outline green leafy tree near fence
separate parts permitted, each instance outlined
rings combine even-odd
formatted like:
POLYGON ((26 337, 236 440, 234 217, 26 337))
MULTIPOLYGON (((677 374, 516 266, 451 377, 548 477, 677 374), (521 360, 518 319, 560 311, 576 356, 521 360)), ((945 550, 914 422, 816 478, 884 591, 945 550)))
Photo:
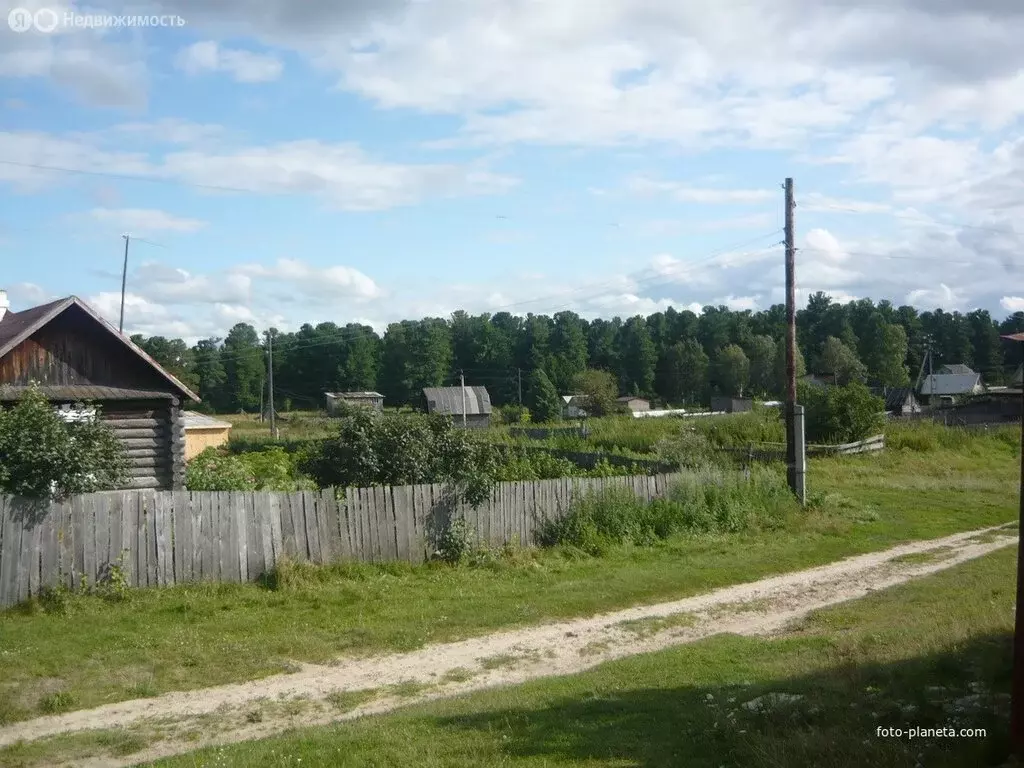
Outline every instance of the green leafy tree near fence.
POLYGON ((116 488, 125 480, 126 460, 123 448, 110 429, 97 418, 72 422, 63 420, 43 395, 34 386, 26 392, 13 408, 0 409, 0 492, 12 495, 43 499, 116 488))
POLYGON ((799 386, 798 401, 805 406, 805 428, 808 441, 818 443, 844 443, 858 441, 879 433, 884 425, 884 401, 871 393, 867 387, 857 381, 845 386, 829 387, 799 386))
POLYGON ((614 375, 606 371, 590 369, 577 376, 575 391, 585 398, 587 414, 597 417, 608 415, 615 412, 618 393, 618 385, 614 375))

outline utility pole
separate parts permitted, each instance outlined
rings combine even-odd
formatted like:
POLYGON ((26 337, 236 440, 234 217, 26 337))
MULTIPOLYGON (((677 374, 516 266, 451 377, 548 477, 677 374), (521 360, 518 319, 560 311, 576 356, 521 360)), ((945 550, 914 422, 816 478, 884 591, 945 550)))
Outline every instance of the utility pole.
POLYGON ((797 405, 796 356, 797 352, 796 329, 795 258, 794 212, 795 208, 793 178, 786 178, 785 184, 785 267, 787 333, 786 338, 786 433, 787 475, 789 486, 803 505, 805 498, 804 488, 805 448, 803 438, 803 412, 797 405))
POLYGON ((465 429, 467 425, 467 418, 466 413, 467 401, 464 374, 460 369, 460 384, 462 392, 462 425, 465 429))
POLYGON ((521 368, 517 368, 518 394, 518 403, 520 407, 523 405, 522 398, 522 374, 521 368))
POLYGON ((273 329, 267 331, 268 343, 268 393, 270 416, 270 428, 271 434, 276 440, 277 436, 275 404, 274 403, 273 357, 273 329))
MULTIPOLYGON (((1013 641, 1013 664, 1011 680, 1011 702, 1010 735, 1014 754, 1018 758, 1024 758, 1024 553, 1024 495, 1024 387, 1022 387, 1021 398, 1021 468, 1018 522, 1018 543, 1015 621, 1013 641)), ((1001 336, 1005 340, 1024 343, 1024 333, 1001 336)))
POLYGON ((125 242, 122 278, 121 299, 120 313, 119 332, 123 334, 126 285, 126 278, 128 262, 128 257, 130 236, 126 234, 122 236, 125 242))

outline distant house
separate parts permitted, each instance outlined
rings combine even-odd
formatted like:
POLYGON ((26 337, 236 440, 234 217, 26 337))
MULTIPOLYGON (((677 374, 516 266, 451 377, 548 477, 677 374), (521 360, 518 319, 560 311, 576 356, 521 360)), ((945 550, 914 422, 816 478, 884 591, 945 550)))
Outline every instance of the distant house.
POLYGON ((337 413, 341 404, 353 406, 367 407, 380 413, 383 409, 384 397, 380 393, 368 391, 360 392, 325 392, 326 409, 329 414, 337 413))
POLYGON ((128 338, 77 297, 71 296, 19 312, 9 312, 6 293, 0 290, 0 406, 11 405, 19 399, 33 382, 65 419, 90 418, 97 413, 125 447, 129 464, 125 489, 182 489, 184 484, 185 440, 182 405, 188 401, 199 402, 199 398, 128 338))
POLYGON ((456 427, 463 424, 463 414, 465 414, 465 425, 470 428, 484 428, 490 425, 492 410, 489 394, 484 386, 468 386, 462 387, 427 388, 422 391, 427 412, 451 416, 456 427))
POLYGON ((950 400, 960 397, 976 395, 983 393, 985 389, 981 379, 981 375, 963 364, 943 366, 939 373, 926 376, 922 382, 919 395, 928 399, 950 400))
POLYGON ((753 409, 753 402, 751 399, 722 396, 716 396, 711 398, 711 411, 721 413, 735 413, 748 412, 753 409))
POLYGON ((650 411, 650 402, 643 398, 635 396, 624 396, 618 398, 617 402, 632 412, 650 411))
POLYGON ((920 413, 921 407, 911 387, 886 387, 881 390, 880 395, 884 400, 886 413, 898 416, 905 416, 920 413))
POLYGON ((562 395, 563 405, 563 418, 570 419, 575 419, 584 418, 588 415, 585 409, 586 402, 586 396, 582 395, 562 395))
POLYGON ((185 460, 189 461, 208 447, 218 447, 227 443, 230 437, 231 424, 197 412, 185 411, 183 415, 185 438, 185 460))

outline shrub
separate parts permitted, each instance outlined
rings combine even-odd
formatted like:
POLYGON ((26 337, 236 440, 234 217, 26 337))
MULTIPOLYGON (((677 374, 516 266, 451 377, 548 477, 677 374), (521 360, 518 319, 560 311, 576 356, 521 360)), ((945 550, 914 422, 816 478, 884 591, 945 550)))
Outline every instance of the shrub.
POLYGON ((188 462, 186 466, 185 480, 186 488, 193 491, 249 491, 257 489, 256 477, 247 464, 242 458, 221 452, 216 448, 211 447, 206 449, 188 462))
POLYGON ((123 447, 112 432, 98 417, 70 422, 63 420, 36 387, 31 386, 13 408, 0 408, 0 483, 0 491, 19 496, 42 499, 117 488, 126 478, 127 462, 123 447))
POLYGON ((806 433, 808 442, 843 443, 860 440, 882 431, 885 421, 883 400, 870 392, 867 387, 857 381, 845 386, 821 387, 804 386, 798 396, 800 402, 805 405, 806 433))
POLYGON ((512 404, 504 406, 498 409, 501 422, 507 424, 528 424, 531 420, 531 414, 529 409, 525 406, 512 404))

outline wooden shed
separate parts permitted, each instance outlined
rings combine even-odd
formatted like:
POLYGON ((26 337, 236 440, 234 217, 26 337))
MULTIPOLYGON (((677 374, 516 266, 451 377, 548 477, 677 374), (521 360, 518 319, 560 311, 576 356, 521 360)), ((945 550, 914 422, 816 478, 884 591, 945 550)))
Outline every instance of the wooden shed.
POLYGON ((81 300, 73 296, 20 312, 7 312, 5 294, 0 297, 0 355, 0 405, 8 405, 20 398, 30 384, 35 383, 44 396, 67 414, 66 418, 82 417, 81 406, 98 407, 102 421, 109 425, 125 447, 129 462, 129 478, 125 488, 144 489, 181 489, 184 485, 185 442, 182 406, 185 401, 198 402, 199 398, 81 300))
POLYGON ((464 420, 467 428, 485 428, 489 426, 492 412, 492 406, 487 388, 480 386, 425 388, 423 394, 427 412, 451 416, 456 426, 462 426, 464 420))
POLYGON ((219 420, 201 413, 186 410, 183 414, 183 421, 185 437, 185 461, 187 462, 207 448, 221 446, 227 443, 230 437, 231 423, 219 420))
POLYGON ((337 414, 342 404, 349 406, 367 407, 377 412, 383 412, 384 398, 382 394, 371 391, 364 391, 360 392, 324 392, 327 412, 332 415, 337 414))

